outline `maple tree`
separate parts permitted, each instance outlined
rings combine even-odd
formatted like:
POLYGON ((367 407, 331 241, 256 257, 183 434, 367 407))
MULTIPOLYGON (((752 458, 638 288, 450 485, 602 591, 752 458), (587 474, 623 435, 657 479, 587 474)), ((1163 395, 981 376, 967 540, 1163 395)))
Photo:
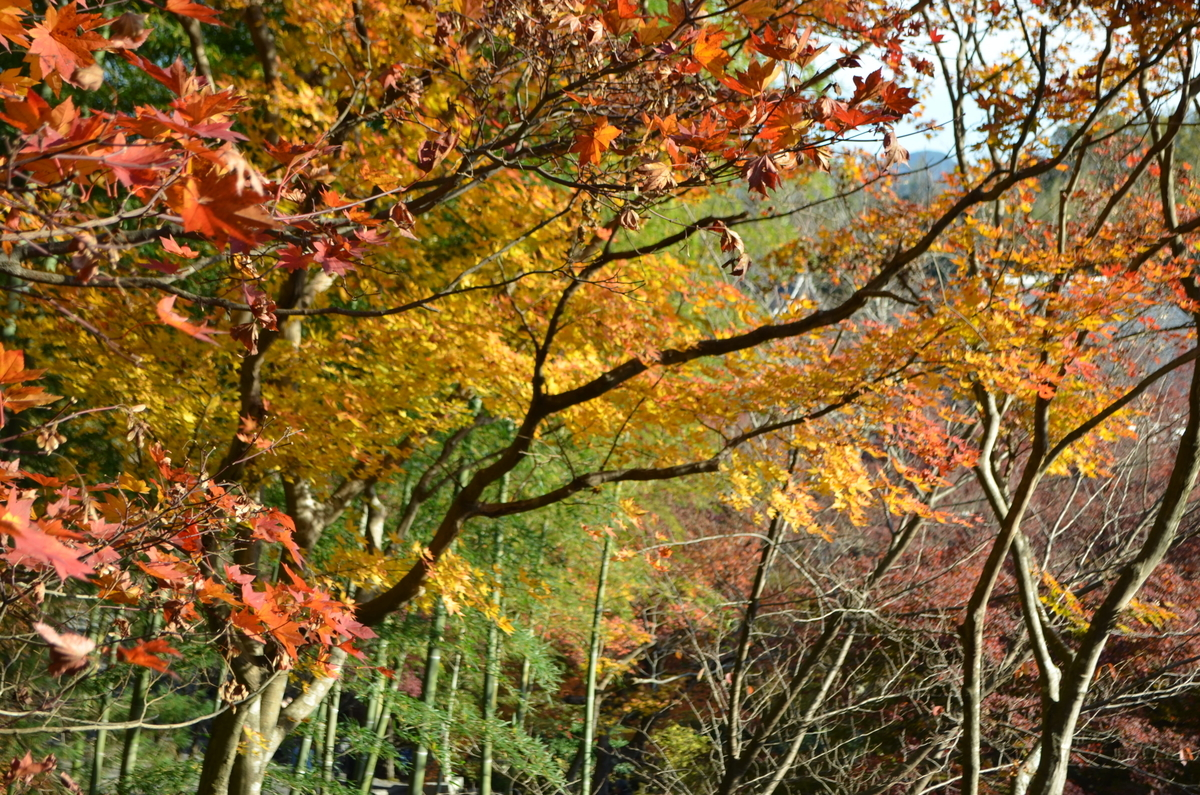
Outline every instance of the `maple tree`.
MULTIPOLYGON (((5 425, 5 588, 27 681, 122 677, 131 700, 120 786, 130 782, 151 677, 188 665, 187 634, 205 633, 211 655, 187 669, 215 693, 197 786, 201 793, 258 793, 285 744, 320 722, 325 783, 332 779, 344 681, 370 703, 377 734, 400 713, 432 744, 428 709, 401 713, 387 678, 417 665, 397 624, 423 621, 418 610, 470 611, 511 630, 500 539, 474 533, 570 505, 607 486, 697 478, 767 525, 748 604, 758 601, 786 527, 829 540, 899 523, 876 567, 836 573, 863 599, 944 605, 963 625, 959 662, 932 657, 958 689, 894 682, 870 699, 947 698, 923 757, 885 786, 943 777, 967 793, 1000 786, 982 760, 1023 753, 1013 784, 1035 794, 1064 792, 1077 728, 1108 646, 1128 610, 1162 625, 1171 610, 1131 607, 1177 540, 1197 474, 1195 388, 1180 407, 1147 525, 1107 551, 1100 574, 1076 567, 1087 546, 1033 544, 1022 525, 1054 482, 1069 475, 1111 482, 1120 444, 1151 432, 1142 396, 1185 375, 1194 359, 1193 187, 1178 151, 1197 84, 1191 48, 1197 14, 1185 4, 918 3, 908 8, 883 2, 611 3, 248 4, 223 8, 172 0, 161 10, 11 4, 0 18, 14 66, 0 74, 7 134, 1 267, 14 321, 0 369, 0 423, 5 425), (941 190, 922 205, 895 195, 892 171, 910 158, 898 136, 941 71, 956 155, 941 190), (1038 672, 1041 702, 1018 710, 1033 740, 992 737, 990 669, 1009 671, 1027 647, 1038 672), (960 541, 942 554, 957 578, 909 593, 889 579, 926 525, 962 527, 987 553, 960 541), (845 216, 754 257, 752 224, 798 216, 838 206, 845 216), (999 618, 987 611, 1008 565, 1019 600, 999 618), (729 276, 677 252, 708 243, 729 276), (181 30, 191 65, 154 42, 181 30), (1024 638, 1021 653, 990 643, 989 627, 1024 638), (934 497, 955 488, 974 496, 950 513, 934 497), (85 408, 68 407, 32 383, 44 377, 85 408), (1078 580, 1100 601, 1069 601, 1078 580)), ((753 608, 735 633, 704 636, 737 660, 714 718, 715 792, 773 791, 786 783, 866 625, 847 600, 805 645, 780 643, 779 683, 751 698, 753 608)), ((109 731, 88 703, 33 701, 14 679, 15 737, 109 731)), ((554 779, 543 748, 495 731, 499 636, 490 630, 480 720, 489 789, 492 745, 554 779)), ((28 783, 55 767, 16 755, 12 780, 28 783)), ((901 642, 857 662, 882 680, 901 642)), ((597 648, 584 698, 595 716, 597 648)), ((590 770, 584 745, 565 780, 590 770)), ((439 767, 449 768, 453 743, 438 738, 439 767)), ((92 790, 101 786, 103 753, 94 752, 92 790)), ((625 505, 628 534, 646 521, 625 505)), ((895 741, 870 753, 904 757, 895 741)))

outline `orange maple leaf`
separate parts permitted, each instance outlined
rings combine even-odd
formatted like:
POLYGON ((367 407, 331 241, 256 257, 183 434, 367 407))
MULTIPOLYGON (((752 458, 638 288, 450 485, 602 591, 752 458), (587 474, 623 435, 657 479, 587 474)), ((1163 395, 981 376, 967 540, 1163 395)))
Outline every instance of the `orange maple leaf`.
POLYGON ((160 300, 156 306, 157 315, 162 322, 200 341, 212 344, 217 344, 210 335, 217 332, 205 323, 197 326, 172 309, 177 296, 169 295, 160 300))
POLYGON ((60 10, 49 4, 43 21, 32 26, 29 31, 32 37, 28 50, 29 56, 37 56, 43 77, 57 72, 70 82, 77 69, 90 66, 96 62, 91 52, 107 47, 108 42, 97 33, 91 32, 92 28, 109 23, 108 19, 96 14, 77 14, 75 2, 70 2, 60 10))
POLYGON ((752 59, 747 69, 737 73, 736 79, 728 77, 722 78, 722 82, 737 92, 753 96, 761 95, 780 73, 782 67, 773 59, 762 63, 752 59))
POLYGON ((14 758, 8 767, 9 767, 2 780, 7 785, 18 781, 26 785, 31 784, 37 776, 54 771, 57 765, 57 761, 54 755, 49 755, 41 762, 36 762, 28 750, 22 759, 14 758))
MULTIPOLYGON (((30 408, 48 404, 58 400, 59 396, 46 393, 41 387, 21 386, 11 386, 7 388, 0 388, 0 427, 4 424, 6 411, 15 414, 30 408)), ((6 350, 0 344, 0 387, 37 379, 43 374, 42 370, 24 370, 24 356, 21 350, 6 350)))
POLYGON ((167 203, 181 216, 185 232, 197 232, 222 245, 231 237, 252 244, 257 230, 274 227, 276 223, 262 205, 267 197, 248 185, 245 176, 234 169, 219 177, 210 171, 187 176, 174 183, 167 191, 167 203))
POLYGON ((185 0, 167 0, 166 7, 168 11, 183 16, 194 18, 208 24, 225 26, 218 18, 220 12, 212 8, 185 0))
POLYGON ((588 127, 578 133, 576 140, 569 152, 580 154, 579 162, 581 166, 585 164, 598 164, 603 153, 620 134, 621 130, 609 124, 606 118, 600 117, 588 127))
POLYGON ((32 6, 30 0, 8 0, 0 5, 0 37, 9 40, 2 42, 7 51, 9 41, 24 47, 30 43, 25 29, 20 20, 32 6))
POLYGON ((171 647, 166 640, 161 638, 142 642, 130 649, 119 647, 117 653, 119 660, 124 663, 146 667, 164 673, 169 667, 169 663, 158 655, 164 654, 182 657, 182 653, 171 647))
POLYGON ((89 548, 72 549, 53 537, 43 532, 32 524, 12 533, 15 547, 3 556, 12 564, 34 567, 50 566, 54 568, 60 579, 64 581, 70 577, 85 580, 93 573, 95 567, 79 559, 80 554, 92 552, 89 548))
POLYGON ((724 67, 732 60, 732 56, 719 45, 729 33, 717 27, 708 27, 701 29, 693 45, 693 55, 696 61, 718 78, 724 76, 724 67))
POLYGON ((296 527, 291 517, 280 511, 273 509, 266 514, 251 521, 251 525, 254 539, 283 544, 297 562, 303 564, 304 560, 301 551, 293 537, 296 527))

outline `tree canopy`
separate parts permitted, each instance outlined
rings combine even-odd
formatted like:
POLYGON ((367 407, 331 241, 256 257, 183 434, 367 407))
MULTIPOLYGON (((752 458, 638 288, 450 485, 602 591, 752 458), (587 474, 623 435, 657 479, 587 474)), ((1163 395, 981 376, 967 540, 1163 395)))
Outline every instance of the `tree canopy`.
POLYGON ((1200 473, 1196 152, 1199 12, 1189 2, 1006 0, 677 0, 443 0, 75 2, 0 0, 2 164, 0 415, 0 740, 9 791, 239 795, 459 787, 527 793, 1025 793, 1192 792, 1197 780, 1196 478, 1200 473))

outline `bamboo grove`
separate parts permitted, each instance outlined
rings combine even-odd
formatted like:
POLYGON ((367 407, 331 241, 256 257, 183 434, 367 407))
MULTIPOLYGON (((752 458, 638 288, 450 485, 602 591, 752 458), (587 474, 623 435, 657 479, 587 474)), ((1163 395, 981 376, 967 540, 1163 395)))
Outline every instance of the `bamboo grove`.
POLYGON ((236 795, 475 792, 485 795, 783 795, 787 793, 1089 795, 1200 790, 1200 527, 1193 493, 1200 470, 1200 369, 1197 360, 1200 113, 1200 13, 1189 0, 222 0, 0 1, 0 212, 0 777, 7 792, 236 795))

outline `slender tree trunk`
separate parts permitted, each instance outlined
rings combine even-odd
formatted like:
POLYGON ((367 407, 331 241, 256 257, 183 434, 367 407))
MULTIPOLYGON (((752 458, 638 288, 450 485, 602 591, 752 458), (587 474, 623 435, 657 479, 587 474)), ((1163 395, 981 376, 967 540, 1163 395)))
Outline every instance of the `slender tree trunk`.
POLYGON ((204 77, 209 86, 215 86, 211 65, 207 53, 200 20, 182 15, 177 15, 177 20, 187 35, 197 73, 204 77))
POLYGON ((745 681, 753 628, 766 583, 775 555, 777 539, 785 524, 781 515, 777 514, 769 523, 767 536, 762 545, 753 583, 740 628, 737 648, 730 680, 726 726, 726 757, 733 760, 741 754, 741 722, 742 702, 745 695, 745 681))
POLYGON ((602 625, 606 585, 608 573, 612 538, 611 534, 605 533, 602 555, 598 577, 591 632, 586 680, 584 729, 581 745, 581 757, 580 795, 589 795, 591 787, 592 759, 592 748, 595 736, 597 719, 597 690, 596 686, 598 663, 602 648, 602 625))
POLYGON ((794 765, 803 742, 808 733, 808 729, 829 693, 833 683, 840 674, 854 637, 853 624, 848 628, 836 657, 827 670, 817 694, 812 699, 801 718, 794 737, 783 759, 779 764, 769 783, 760 795, 772 795, 789 773, 794 765))
MULTIPOLYGON (((143 731, 141 727, 135 726, 126 730, 118 782, 118 792, 125 792, 129 786, 131 777, 135 771, 143 731)), ((144 718, 151 673, 150 668, 140 667, 134 677, 128 716, 129 721, 140 721, 144 718)), ((158 611, 151 613, 148 623, 148 634, 152 635, 156 633, 160 625, 158 611)))
MULTIPOLYGON (((383 741, 377 729, 381 724, 381 719, 384 712, 385 693, 387 688, 385 675, 378 672, 372 685, 367 715, 363 725, 371 732, 373 739, 372 748, 360 759, 357 767, 355 780, 361 784, 373 778, 374 765, 378 758, 377 743, 383 741)), ((376 660, 380 667, 386 667, 388 660, 388 642, 384 640, 380 642, 376 660)))
POLYGON ((1026 795, 1040 762, 1041 754, 1041 745, 1039 740, 1023 761, 1014 778, 1012 790, 1012 795, 1026 795))
MULTIPOLYGON (((128 789, 131 777, 136 767, 142 732, 140 727, 126 728, 118 782, 118 791, 123 793, 128 789)), ((129 720, 140 720, 144 717, 150 674, 149 668, 141 668, 134 677, 129 710, 129 720)))
MULTIPOLYGON (((439 767, 438 792, 442 792, 448 785, 449 778, 453 775, 453 760, 451 738, 451 726, 453 719, 459 682, 459 675, 461 667, 462 653, 456 653, 452 669, 447 705, 446 718, 443 724, 441 740, 442 755, 439 761, 439 767)), ((421 795, 419 792, 412 795, 421 795)))
MULTIPOLYGON (((494 732, 500 672, 500 630, 494 619, 488 626, 482 710, 484 735, 481 749, 479 795, 492 795, 494 732)), ((504 550, 503 526, 496 522, 493 538, 493 567, 496 583, 493 595, 493 604, 499 620, 503 607, 501 572, 504 550)), ((502 483, 500 501, 506 500, 506 483, 502 483)))
MULTIPOLYGON (((1029 795, 1061 795, 1065 788, 1076 726, 1104 647, 1120 616, 1160 563, 1174 542, 1200 472, 1200 366, 1193 365, 1188 401, 1188 420, 1177 449, 1176 457, 1153 524, 1136 557, 1122 568, 1104 601, 1097 609, 1060 684, 1060 697, 1043 717, 1040 758, 1036 773, 1028 789, 1029 795)), ((1194 300, 1198 291, 1193 283, 1188 295, 1194 300)))
MULTIPOLYGON (((108 732, 105 728, 97 730, 92 759, 88 795, 101 795, 100 787, 105 760, 108 732)), ((111 694, 106 694, 102 697, 100 712, 97 722, 103 724, 107 722, 112 701, 111 694)))
MULTIPOLYGON (((359 781, 359 791, 361 795, 369 795, 374 777, 375 768, 378 761, 380 745, 387 742, 391 732, 392 712, 391 707, 384 703, 378 713, 373 732, 376 741, 367 757, 366 762, 359 781)), ((401 682, 400 677, 394 677, 392 685, 392 691, 398 691, 401 682)))
POLYGON ((443 601, 439 598, 435 601, 433 621, 430 634, 422 692, 422 699, 426 712, 425 721, 421 728, 420 741, 415 753, 413 770, 410 782, 410 793, 423 793, 429 752, 431 727, 428 720, 436 706, 436 702, 441 659, 441 646, 446 620, 446 611, 443 601))
POLYGON ((1000 413, 993 396, 980 390, 985 416, 985 431, 977 467, 977 474, 995 514, 1003 517, 1000 528, 971 595, 959 633, 963 652, 963 681, 960 689, 963 707, 962 732, 959 745, 959 756, 962 767, 962 795, 980 795, 982 728, 982 703, 984 696, 984 635, 987 607, 1003 566, 1041 476, 1041 467, 1048 451, 1049 399, 1041 397, 1036 400, 1033 442, 1011 505, 1004 497, 994 476, 991 455, 999 431, 1000 413))
MULTIPOLYGON (((314 743, 314 736, 320 732, 324 721, 324 704, 321 705, 313 721, 311 730, 302 738, 298 756, 293 771, 296 776, 307 775, 310 767, 309 761, 314 743)), ((322 748, 322 742, 318 739, 317 746, 322 748)))
POLYGON ((322 769, 322 780, 326 782, 333 782, 335 778, 335 770, 337 734, 340 706, 341 684, 340 677, 333 685, 328 695, 327 716, 324 743, 322 769))
POLYGON ((383 551, 385 543, 385 525, 388 513, 387 507, 379 497, 374 483, 366 489, 365 496, 366 506, 364 528, 369 551, 374 552, 383 551))

